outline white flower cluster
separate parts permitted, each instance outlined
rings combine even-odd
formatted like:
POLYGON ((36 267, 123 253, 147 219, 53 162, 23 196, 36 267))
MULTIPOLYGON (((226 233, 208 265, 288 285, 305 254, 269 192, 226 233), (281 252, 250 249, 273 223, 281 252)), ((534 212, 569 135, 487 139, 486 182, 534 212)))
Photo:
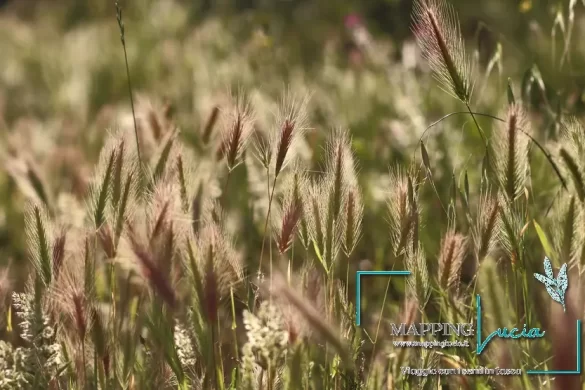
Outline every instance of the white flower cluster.
POLYGON ((20 325, 22 339, 28 342, 28 346, 14 349, 9 343, 0 342, 0 388, 5 389, 23 389, 30 388, 36 375, 42 374, 47 378, 54 377, 64 364, 63 356, 60 345, 56 341, 55 332, 49 323, 49 319, 43 315, 39 320, 33 308, 32 296, 26 294, 13 293, 13 300, 18 316, 22 321, 20 325))
POLYGON ((281 364, 287 353, 288 339, 288 332, 284 325, 281 312, 276 307, 265 300, 260 306, 256 315, 246 310, 243 314, 243 320, 247 334, 248 340, 243 349, 243 368, 244 376, 249 380, 253 373, 257 372, 258 368, 267 369, 275 369, 281 364))
POLYGON ((180 361, 183 367, 185 368, 194 366, 196 362, 196 358, 195 353, 193 349, 190 336, 188 330, 178 323, 175 327, 174 337, 177 348, 177 353, 180 361))

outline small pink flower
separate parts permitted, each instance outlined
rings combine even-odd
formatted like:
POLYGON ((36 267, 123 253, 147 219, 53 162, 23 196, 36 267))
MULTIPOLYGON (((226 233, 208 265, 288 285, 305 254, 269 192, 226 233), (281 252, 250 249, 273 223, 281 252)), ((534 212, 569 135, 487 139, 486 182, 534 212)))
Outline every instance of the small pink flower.
POLYGON ((357 27, 362 24, 362 21, 360 16, 354 13, 351 13, 345 17, 345 19, 344 23, 346 27, 351 29, 357 27))

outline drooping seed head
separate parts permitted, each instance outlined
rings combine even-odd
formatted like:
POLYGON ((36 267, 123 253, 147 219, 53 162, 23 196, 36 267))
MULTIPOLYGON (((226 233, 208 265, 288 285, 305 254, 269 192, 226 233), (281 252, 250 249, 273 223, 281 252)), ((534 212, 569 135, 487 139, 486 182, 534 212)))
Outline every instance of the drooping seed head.
POLYGON ((412 28, 421 49, 423 57, 427 60, 437 80, 445 91, 463 102, 468 103, 471 97, 473 87, 471 81, 470 63, 465 52, 465 46, 462 36, 458 17, 452 5, 445 0, 415 0, 413 7, 413 24, 412 28))

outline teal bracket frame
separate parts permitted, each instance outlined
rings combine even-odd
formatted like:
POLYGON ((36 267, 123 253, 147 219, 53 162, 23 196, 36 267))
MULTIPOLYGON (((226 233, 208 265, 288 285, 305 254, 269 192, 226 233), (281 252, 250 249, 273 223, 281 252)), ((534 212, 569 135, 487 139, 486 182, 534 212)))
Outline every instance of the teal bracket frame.
POLYGON ((361 275, 387 276, 406 276, 412 273, 409 271, 357 271, 356 274, 356 325, 360 327, 361 319, 361 275))
POLYGON ((526 373, 530 375, 581 375, 582 371, 581 355, 582 347, 582 341, 581 320, 577 320, 576 331, 577 332, 576 337, 577 339, 576 344, 576 353, 577 351, 576 360, 576 370, 527 370, 526 373))

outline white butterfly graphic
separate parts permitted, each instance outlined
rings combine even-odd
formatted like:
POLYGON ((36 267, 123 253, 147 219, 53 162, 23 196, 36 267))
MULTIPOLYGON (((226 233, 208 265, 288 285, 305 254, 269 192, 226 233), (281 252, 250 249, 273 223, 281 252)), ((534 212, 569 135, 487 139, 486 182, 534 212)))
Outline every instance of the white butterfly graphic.
POLYGON ((545 257, 544 262, 544 268, 546 276, 536 273, 534 275, 537 280, 544 284, 548 293, 554 301, 562 304, 564 311, 566 311, 565 302, 565 294, 568 287, 567 264, 562 265, 556 278, 554 278, 551 262, 548 257, 545 257))

